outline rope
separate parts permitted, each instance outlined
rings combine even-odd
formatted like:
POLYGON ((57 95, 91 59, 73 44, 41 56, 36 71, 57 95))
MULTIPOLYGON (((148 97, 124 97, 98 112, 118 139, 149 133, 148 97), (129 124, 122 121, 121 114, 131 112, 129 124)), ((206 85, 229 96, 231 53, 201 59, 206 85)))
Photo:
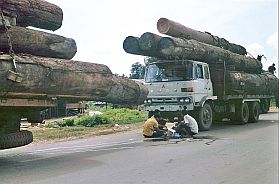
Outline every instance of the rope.
POLYGON ((16 72, 16 66, 15 55, 12 44, 11 38, 9 33, 8 32, 9 29, 7 25, 6 20, 3 13, 2 9, 0 7, 0 15, 2 19, 2 20, 5 30, 8 41, 9 49, 9 55, 12 57, 14 69, 16 72))

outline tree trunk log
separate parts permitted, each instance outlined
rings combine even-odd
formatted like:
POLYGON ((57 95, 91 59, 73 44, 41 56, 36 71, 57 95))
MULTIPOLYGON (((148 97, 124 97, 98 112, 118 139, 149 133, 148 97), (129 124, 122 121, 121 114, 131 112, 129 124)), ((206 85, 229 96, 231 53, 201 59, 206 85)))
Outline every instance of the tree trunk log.
POLYGON ((205 43, 225 49, 238 54, 245 55, 247 54, 246 49, 240 45, 228 42, 226 39, 215 36, 207 32, 201 32, 187 27, 181 24, 165 18, 160 18, 157 23, 157 28, 160 33, 169 35, 170 36, 176 37, 180 38, 197 40, 197 41, 205 43))
MULTIPOLYGON (((123 48, 125 51, 126 52, 130 54, 146 56, 153 57, 155 57, 167 59, 165 55, 161 54, 158 50, 159 49, 147 49, 147 47, 146 46, 146 50, 141 49, 139 45, 139 38, 137 37, 131 36, 127 36, 123 43, 123 48)), ((150 40, 146 40, 147 42, 150 40)), ((151 38, 150 36, 149 38, 151 38)))
POLYGON ((137 37, 131 36, 127 36, 129 37, 126 37, 123 43, 123 48, 125 51, 126 52, 132 54, 138 55, 142 55, 143 54, 139 46, 139 38, 137 37))
POLYGON ((159 47, 161 54, 165 55, 165 57, 171 57, 178 59, 187 59, 199 61, 209 63, 207 64, 225 63, 227 67, 231 67, 231 70, 245 71, 249 73, 262 73, 262 64, 259 60, 249 57, 230 52, 221 48, 203 43, 193 40, 188 40, 176 38, 163 37, 159 43, 159 47))
POLYGON ((24 55, 16 56, 17 73, 20 73, 23 77, 21 82, 16 82, 9 80, 8 75, 9 71, 13 69, 13 64, 9 55, 0 55, 0 96, 4 97, 12 93, 12 94, 21 93, 32 94, 36 96, 52 95, 59 98, 72 98, 82 100, 88 100, 101 101, 119 104, 129 104, 133 105, 142 104, 146 97, 148 92, 147 88, 142 84, 137 83, 131 80, 113 75, 108 67, 104 65, 70 60, 66 60, 51 58, 46 58, 24 55))
POLYGON ((18 26, 27 27, 27 26, 31 26, 43 29, 51 30, 53 31, 58 29, 61 27, 63 18, 63 13, 61 8, 55 5, 43 0, 1 0, 0 3, 0 7, 4 12, 5 15, 11 17, 16 17, 16 21, 18 26))
POLYGON ((278 97, 278 80, 275 76, 268 72, 266 72, 259 74, 251 74, 242 72, 232 71, 227 71, 226 76, 226 88, 226 94, 235 95, 240 95, 238 94, 245 95, 272 95, 276 96, 277 99, 278 97))
POLYGON ((141 50, 154 51, 156 51, 158 46, 158 44, 160 40, 162 37, 153 33, 147 32, 143 34, 142 34, 140 38, 139 39, 139 46, 141 50))
MULTIPOLYGON (((65 59, 72 59, 76 53, 77 49, 76 44, 74 40, 70 38, 66 38, 61 36, 40 31, 30 29, 21 27, 12 27, 7 31, 10 36, 13 48, 15 53, 23 53, 40 56, 47 57, 51 57, 65 59)), ((8 53, 10 48, 9 49, 8 38, 6 32, 0 32, 0 51, 8 53)))

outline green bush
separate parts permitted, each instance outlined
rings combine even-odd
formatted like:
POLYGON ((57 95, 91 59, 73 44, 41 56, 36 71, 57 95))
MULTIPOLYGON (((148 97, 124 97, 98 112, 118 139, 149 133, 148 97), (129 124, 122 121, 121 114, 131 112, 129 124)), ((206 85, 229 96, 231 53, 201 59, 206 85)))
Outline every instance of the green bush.
POLYGON ((104 117, 100 116, 102 115, 89 116, 83 115, 85 116, 81 116, 81 117, 76 119, 76 123, 77 125, 81 125, 87 127, 92 127, 97 125, 110 124, 111 122, 108 118, 104 117))
POLYGON ((110 120, 115 123, 122 124, 133 123, 145 120, 147 119, 147 113, 143 111, 134 110, 123 108, 119 109, 113 109, 103 112, 105 113, 100 116, 108 118, 110 120))
POLYGON ((57 123, 58 126, 63 127, 70 126, 74 126, 75 124, 74 119, 68 119, 64 120, 60 122, 57 123))
POLYGON ((104 111, 104 113, 100 115, 89 116, 87 115, 82 115, 81 117, 63 120, 63 121, 55 123, 50 123, 45 126, 49 128, 50 128, 78 126, 91 127, 98 125, 111 124, 111 123, 124 124, 138 123, 147 119, 147 113, 143 111, 134 110, 123 108, 119 108, 121 109, 111 109, 104 111))
POLYGON ((52 122, 50 123, 48 123, 44 126, 47 128, 54 128, 58 125, 56 123, 52 122))

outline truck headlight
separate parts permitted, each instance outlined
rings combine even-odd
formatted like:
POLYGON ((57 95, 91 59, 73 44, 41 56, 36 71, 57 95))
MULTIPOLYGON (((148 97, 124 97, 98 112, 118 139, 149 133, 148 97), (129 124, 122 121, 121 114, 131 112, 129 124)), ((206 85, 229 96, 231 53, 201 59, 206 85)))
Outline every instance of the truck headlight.
POLYGON ((181 103, 190 103, 191 101, 191 99, 189 98, 182 98, 178 99, 178 102, 181 103))
POLYGON ((190 102, 190 98, 185 98, 185 102, 188 103, 190 102))
POLYGON ((181 98, 180 100, 179 98, 179 102, 183 103, 184 101, 185 103, 185 100, 181 98))

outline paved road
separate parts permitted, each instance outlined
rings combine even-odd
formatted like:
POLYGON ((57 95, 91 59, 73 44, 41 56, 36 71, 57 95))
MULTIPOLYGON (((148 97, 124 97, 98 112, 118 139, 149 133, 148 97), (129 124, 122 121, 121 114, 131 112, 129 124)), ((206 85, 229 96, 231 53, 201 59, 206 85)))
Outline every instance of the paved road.
POLYGON ((216 137, 213 139, 191 140, 178 141, 180 140, 162 141, 146 141, 142 139, 141 132, 135 131, 80 140, 37 145, 32 145, 20 148, 0 151, 0 183, 42 183, 51 184, 55 183, 64 184, 92 183, 101 184, 138 184, 142 183, 153 184, 166 184, 173 183, 182 184, 186 183, 199 184, 278 184, 278 112, 261 115, 259 123, 242 125, 222 124, 214 125, 211 131, 199 133, 202 135, 210 135, 216 137))

